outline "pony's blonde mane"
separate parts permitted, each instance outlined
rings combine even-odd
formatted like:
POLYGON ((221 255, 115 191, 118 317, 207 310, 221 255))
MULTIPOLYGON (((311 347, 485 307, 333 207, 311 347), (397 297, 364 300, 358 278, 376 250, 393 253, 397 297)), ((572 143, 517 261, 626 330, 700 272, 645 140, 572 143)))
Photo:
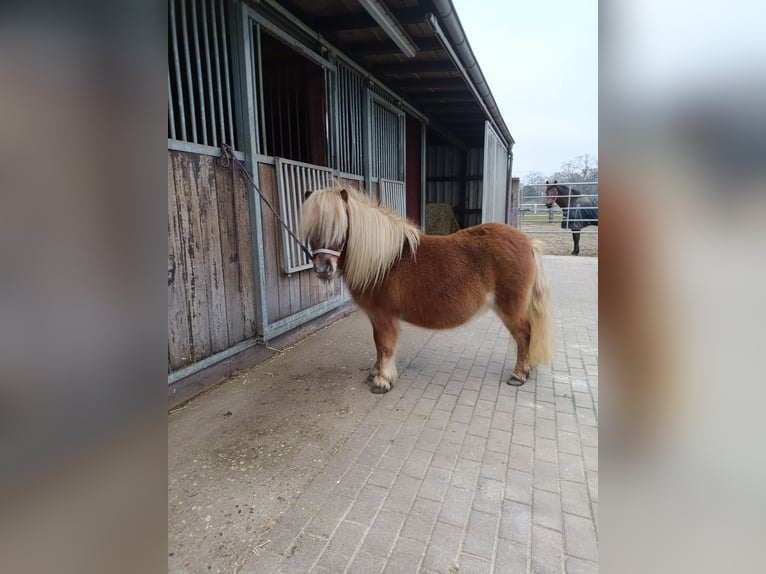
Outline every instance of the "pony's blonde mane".
POLYGON ((310 195, 303 205, 300 230, 303 239, 325 246, 340 246, 348 234, 348 242, 345 247, 344 278, 351 291, 362 292, 379 284, 391 268, 401 257, 406 242, 413 258, 420 241, 419 228, 384 206, 374 202, 363 192, 347 188, 347 202, 342 199, 339 186, 318 191, 310 195))

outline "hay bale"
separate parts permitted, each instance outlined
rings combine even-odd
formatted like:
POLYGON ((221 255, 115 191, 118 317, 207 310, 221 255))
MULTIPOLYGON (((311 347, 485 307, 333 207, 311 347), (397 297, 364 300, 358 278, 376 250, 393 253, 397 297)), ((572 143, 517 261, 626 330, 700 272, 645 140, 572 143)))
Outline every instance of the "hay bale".
POLYGON ((447 235, 455 232, 460 229, 451 205, 446 203, 426 203, 425 222, 426 233, 430 235, 447 235))

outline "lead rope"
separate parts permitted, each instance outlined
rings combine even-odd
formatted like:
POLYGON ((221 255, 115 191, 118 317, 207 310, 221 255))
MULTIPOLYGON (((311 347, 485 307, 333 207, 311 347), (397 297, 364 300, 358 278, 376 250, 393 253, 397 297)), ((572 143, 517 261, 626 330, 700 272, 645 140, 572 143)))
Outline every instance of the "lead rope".
POLYGON ((305 255, 311 260, 313 254, 293 232, 257 186, 253 178, 239 159, 234 154, 234 150, 227 143, 221 143, 221 155, 220 164, 224 167, 228 167, 230 160, 234 162, 257 193, 279 222, 293 239, 298 244, 305 255))

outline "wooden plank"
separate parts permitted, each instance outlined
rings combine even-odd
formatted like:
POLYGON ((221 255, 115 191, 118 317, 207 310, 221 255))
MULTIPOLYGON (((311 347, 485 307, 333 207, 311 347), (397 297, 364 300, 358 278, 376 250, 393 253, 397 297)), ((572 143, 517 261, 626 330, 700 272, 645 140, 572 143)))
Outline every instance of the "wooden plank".
POLYGON ((234 215, 235 211, 234 183, 232 179, 231 170, 220 166, 219 162, 215 160, 214 165, 221 245, 224 291, 226 302, 226 315, 229 345, 233 345, 245 339, 245 312, 243 305, 240 283, 240 271, 239 250, 237 244, 237 222, 234 215))
MULTIPOLYGON (((286 315, 282 313, 282 294, 280 290, 280 265, 279 242, 277 223, 272 213, 261 203, 261 215, 263 232, 264 254, 265 290, 266 296, 267 318, 270 324, 286 315)), ((276 174, 274 165, 258 164, 261 193, 275 206, 274 199, 276 195, 276 174)), ((260 201, 260 197, 255 199, 260 201)))
POLYGON ((207 266, 205 261, 197 184, 198 169, 195 169, 196 159, 193 155, 181 152, 172 151, 175 183, 179 201, 180 233, 181 242, 184 253, 185 285, 190 308, 191 353, 194 361, 207 357, 211 354, 207 284, 205 277, 207 266))
POLYGON ((168 328, 168 368, 169 372, 189 364, 192 360, 190 335, 189 310, 187 302, 185 284, 185 254, 181 246, 180 211, 174 175, 173 161, 170 153, 168 153, 168 328))
MULTIPOLYGON (((236 227, 239 238, 239 251, 237 255, 237 259, 240 271, 240 299, 241 297, 244 323, 244 340, 256 335, 257 328, 256 305, 256 293, 253 248, 253 237, 251 228, 250 209, 247 184, 243 175, 238 170, 233 179, 229 178, 233 185, 236 227)), ((260 201, 257 197, 255 201, 260 201)))
POLYGON ((198 185, 203 243, 207 267, 205 277, 208 289, 210 338, 212 353, 219 352, 229 347, 226 304, 224 285, 220 227, 216 189, 215 170, 213 164, 216 158, 209 156, 199 155, 198 160, 199 170, 198 185))

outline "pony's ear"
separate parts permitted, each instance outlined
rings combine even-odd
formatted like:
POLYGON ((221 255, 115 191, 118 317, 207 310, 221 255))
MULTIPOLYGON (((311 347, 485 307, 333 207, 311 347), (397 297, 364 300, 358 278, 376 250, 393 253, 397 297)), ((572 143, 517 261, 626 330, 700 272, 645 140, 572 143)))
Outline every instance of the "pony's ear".
POLYGON ((557 184, 559 182, 556 180, 554 180, 554 184, 557 184))
POLYGON ((346 189, 344 188, 343 188, 340 190, 340 194, 343 200, 346 202, 348 201, 348 193, 346 189))
POLYGON ((304 194, 304 200, 307 200, 313 192, 312 190, 306 190, 304 194))
POLYGON ((547 184, 545 185, 549 185, 549 181, 547 179, 545 183, 547 184))

